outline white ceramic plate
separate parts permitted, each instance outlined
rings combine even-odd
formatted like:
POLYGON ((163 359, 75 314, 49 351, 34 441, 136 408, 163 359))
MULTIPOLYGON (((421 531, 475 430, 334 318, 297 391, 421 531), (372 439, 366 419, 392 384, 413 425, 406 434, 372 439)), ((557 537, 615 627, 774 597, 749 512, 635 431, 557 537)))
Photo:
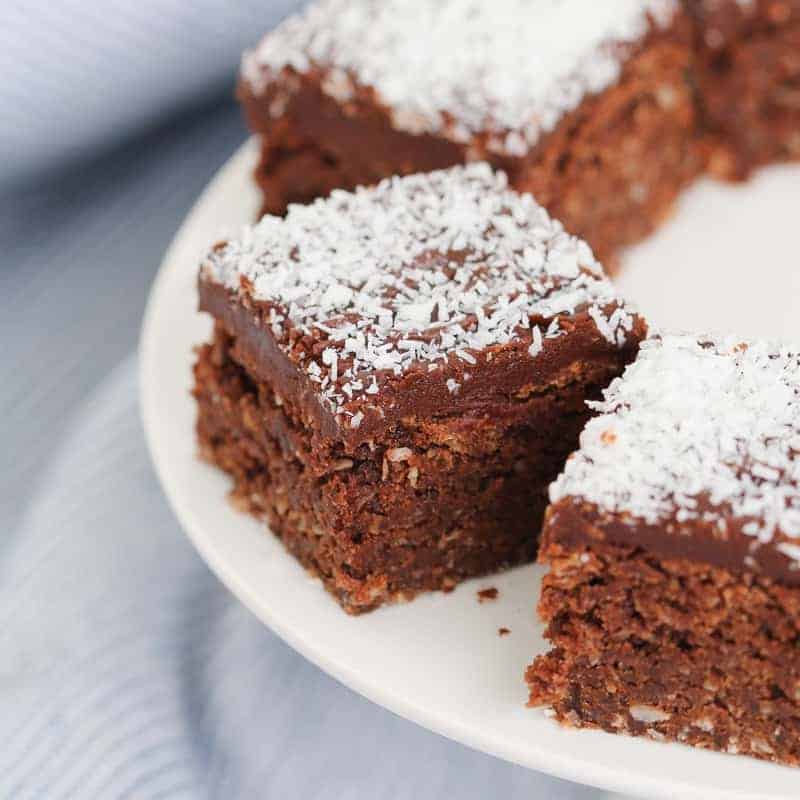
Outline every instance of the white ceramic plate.
MULTIPOLYGON (((192 349, 210 333, 210 320, 196 312, 195 280, 198 260, 209 244, 253 218, 259 202, 249 176, 256 151, 247 144, 222 170, 197 203, 171 246, 152 290, 141 337, 141 399, 146 434, 159 477, 176 514, 203 557, 241 601, 301 653, 347 685, 398 714, 477 749, 564 778, 642 796, 669 798, 797 798, 800 794, 800 771, 668 744, 559 727, 537 710, 525 709, 526 691, 522 678, 525 666, 546 647, 534 611, 541 573, 538 567, 524 567, 500 576, 466 583, 450 594, 432 593, 406 605, 385 608, 355 619, 343 613, 318 582, 307 575, 253 519, 235 511, 227 501, 228 481, 220 472, 197 460, 193 429, 195 410, 190 396, 192 349), (475 592, 490 585, 499 588, 498 600, 479 604, 475 592), (500 626, 512 631, 500 638, 500 626)), ((800 169, 781 168, 766 171, 744 189, 703 183, 684 196, 673 220, 655 237, 628 255, 620 285, 659 324, 705 329, 734 329, 745 335, 799 335, 800 260, 796 243, 800 169)))

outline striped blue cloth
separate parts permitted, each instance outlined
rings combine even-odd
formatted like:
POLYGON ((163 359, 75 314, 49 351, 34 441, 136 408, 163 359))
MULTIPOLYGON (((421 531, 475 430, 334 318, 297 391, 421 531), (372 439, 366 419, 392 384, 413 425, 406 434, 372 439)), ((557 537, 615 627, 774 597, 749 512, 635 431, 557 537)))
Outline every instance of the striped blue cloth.
POLYGON ((399 800, 457 798, 589 797, 591 793, 476 753, 420 729, 354 695, 293 652, 246 611, 216 582, 180 532, 159 492, 145 452, 136 409, 135 364, 131 356, 102 381, 62 433, 2 565, 0 589, 4 639, 0 700, 0 794, 4 798, 388 798, 399 800))
POLYGON ((422 730, 352 694, 288 648, 231 597, 193 551, 167 508, 145 452, 136 403, 135 341, 146 294, 165 246, 201 188, 246 135, 228 95, 240 45, 251 39, 290 3, 139 0, 135 3, 6 1, 0 33, 0 153, 0 169, 8 185, 0 205, 0 530, 0 798, 136 798, 324 798, 397 800, 488 797, 589 799, 597 793, 497 761, 422 730), (70 155, 91 153, 99 147, 105 155, 69 167, 70 155), (187 116, 173 110, 204 100, 205 106, 187 116))
POLYGON ((201 103, 223 92, 231 92, 241 49, 255 42, 260 34, 301 4, 296 0, 3 0, 0 24, 0 186, 87 155, 160 120, 178 108, 201 103))

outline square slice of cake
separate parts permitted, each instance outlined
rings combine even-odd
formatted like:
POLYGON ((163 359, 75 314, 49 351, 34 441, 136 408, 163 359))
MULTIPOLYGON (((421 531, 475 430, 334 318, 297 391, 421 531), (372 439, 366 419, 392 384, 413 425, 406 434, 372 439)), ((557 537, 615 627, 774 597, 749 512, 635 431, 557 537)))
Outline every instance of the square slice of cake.
POLYGON ((569 234, 530 197, 508 190, 505 176, 482 163, 428 174, 389 179, 371 189, 335 193, 308 206, 292 206, 285 217, 267 217, 236 239, 215 245, 199 271, 200 306, 217 320, 213 341, 201 349, 195 369, 199 440, 204 454, 234 477, 234 498, 263 518, 297 558, 318 575, 348 611, 357 612, 428 589, 450 589, 461 579, 532 560, 546 501, 546 488, 560 471, 590 413, 586 405, 633 359, 646 325, 615 293, 587 245, 569 234))
POLYGON ((800 353, 783 345, 724 338, 666 335, 645 340, 635 363, 610 386, 581 437, 581 446, 552 487, 539 559, 548 565, 539 606, 553 650, 537 658, 527 672, 531 705, 550 705, 561 723, 682 742, 706 748, 800 765, 800 353))
POLYGON ((428 171, 467 161, 486 160, 505 171, 516 190, 529 191, 571 232, 587 240, 601 259, 649 232, 668 209, 676 193, 701 167, 695 144, 695 107, 689 74, 693 52, 692 26, 680 0, 495 0, 320 0, 270 33, 243 60, 239 93, 249 126, 261 138, 262 154, 256 177, 263 190, 265 212, 283 213, 288 202, 306 202, 333 189, 372 184, 389 175, 428 171))

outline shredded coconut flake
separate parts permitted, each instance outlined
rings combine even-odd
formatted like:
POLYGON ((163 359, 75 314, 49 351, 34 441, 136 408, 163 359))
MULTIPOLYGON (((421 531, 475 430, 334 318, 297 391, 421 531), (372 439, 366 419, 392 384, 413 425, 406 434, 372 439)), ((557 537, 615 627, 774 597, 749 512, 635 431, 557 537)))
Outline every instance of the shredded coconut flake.
MULTIPOLYGON (((602 414, 589 422, 582 435, 580 450, 568 462, 563 474, 550 488, 553 502, 567 496, 583 498, 609 513, 624 513, 652 525, 674 519, 680 523, 700 519, 716 525, 722 533, 727 529, 726 517, 736 519, 757 547, 777 536, 800 539, 800 354, 784 345, 766 342, 743 343, 735 337, 655 336, 643 343, 638 359, 606 390, 603 401, 591 405, 602 414)), ((800 562, 800 546, 784 541, 776 546, 791 559, 800 562)))
MULTIPOLYGON (((557 334, 559 316, 586 310, 609 342, 621 346, 632 328, 634 312, 619 299, 586 244, 565 232, 531 197, 507 190, 505 176, 480 163, 432 173, 386 180, 374 188, 335 193, 308 206, 292 206, 285 218, 267 217, 237 238, 213 249, 202 266, 203 277, 259 304, 281 348, 318 386, 322 401, 335 413, 377 394, 384 375, 398 376, 417 365, 430 372, 448 364, 475 365, 489 347, 520 343, 534 357, 545 347, 541 329, 533 321, 543 319, 548 338, 557 334)), ((457 392, 458 382, 447 381, 449 392, 457 392)))
POLYGON ((543 349, 543 342, 541 330, 538 326, 534 325, 532 329, 532 341, 528 350, 530 357, 536 358, 543 349))
POLYGON ((286 67, 300 73, 321 69, 323 90, 342 103, 351 98, 357 85, 373 88, 383 104, 392 110, 395 126, 413 133, 435 132, 463 142, 480 132, 490 132, 489 149, 519 157, 588 94, 599 92, 618 81, 627 46, 645 36, 651 24, 668 26, 679 6, 679 0, 492 0, 321 0, 299 15, 292 16, 243 57, 242 75, 257 92, 269 85, 277 95, 272 101, 276 113, 282 113, 288 93, 292 92, 297 81, 275 79, 286 67))
POLYGON ((357 429, 360 425, 364 417, 363 413, 359 411, 352 416, 350 420, 350 424, 353 429, 357 429))

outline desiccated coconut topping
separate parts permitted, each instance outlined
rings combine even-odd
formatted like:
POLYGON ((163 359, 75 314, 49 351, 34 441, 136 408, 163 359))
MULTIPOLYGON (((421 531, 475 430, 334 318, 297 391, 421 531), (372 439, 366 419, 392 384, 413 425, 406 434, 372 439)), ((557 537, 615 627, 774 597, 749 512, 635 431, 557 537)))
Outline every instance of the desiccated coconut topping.
POLYGON ((679 523, 699 519, 717 526, 722 536, 731 518, 743 523, 743 532, 759 543, 771 541, 778 531, 781 535, 777 548, 795 562, 800 562, 800 545, 786 540, 800 538, 800 352, 773 342, 743 342, 737 338, 665 335, 644 341, 637 360, 605 391, 604 400, 592 405, 603 414, 591 420, 582 434, 580 450, 570 459, 562 476, 550 487, 553 502, 567 496, 582 498, 604 511, 655 524, 674 519, 679 523))
MULTIPOLYGON (((435 132, 465 143, 476 133, 491 132, 490 149, 520 156, 588 94, 600 92, 618 81, 625 48, 643 37, 651 25, 666 26, 679 8, 678 0, 408 0, 322 0, 282 24, 243 58, 242 76, 259 93, 287 67, 300 73, 321 70, 322 89, 339 101, 349 100, 357 85, 374 89, 380 102, 391 110, 395 127, 412 132, 435 132)), ((275 97, 275 110, 279 114, 285 98, 275 97)), ((289 82, 285 82, 284 91, 293 91, 289 82)))
MULTIPOLYGON (((505 176, 482 163, 385 181, 373 188, 337 192, 308 206, 292 205, 285 218, 267 216, 235 239, 214 247, 202 267, 202 277, 259 303, 274 336, 287 355, 319 386, 319 395, 331 411, 349 415, 351 427, 357 427, 363 417, 351 405, 378 393, 381 381, 418 367, 433 373, 450 362, 471 370, 487 347, 521 342, 531 358, 537 358, 548 340, 562 335, 558 316, 586 310, 602 336, 615 345, 624 346, 634 325, 634 313, 618 298, 586 244, 565 232, 530 195, 509 191, 505 176)), ((452 393, 459 391, 459 383, 451 378, 446 384, 452 393)))

